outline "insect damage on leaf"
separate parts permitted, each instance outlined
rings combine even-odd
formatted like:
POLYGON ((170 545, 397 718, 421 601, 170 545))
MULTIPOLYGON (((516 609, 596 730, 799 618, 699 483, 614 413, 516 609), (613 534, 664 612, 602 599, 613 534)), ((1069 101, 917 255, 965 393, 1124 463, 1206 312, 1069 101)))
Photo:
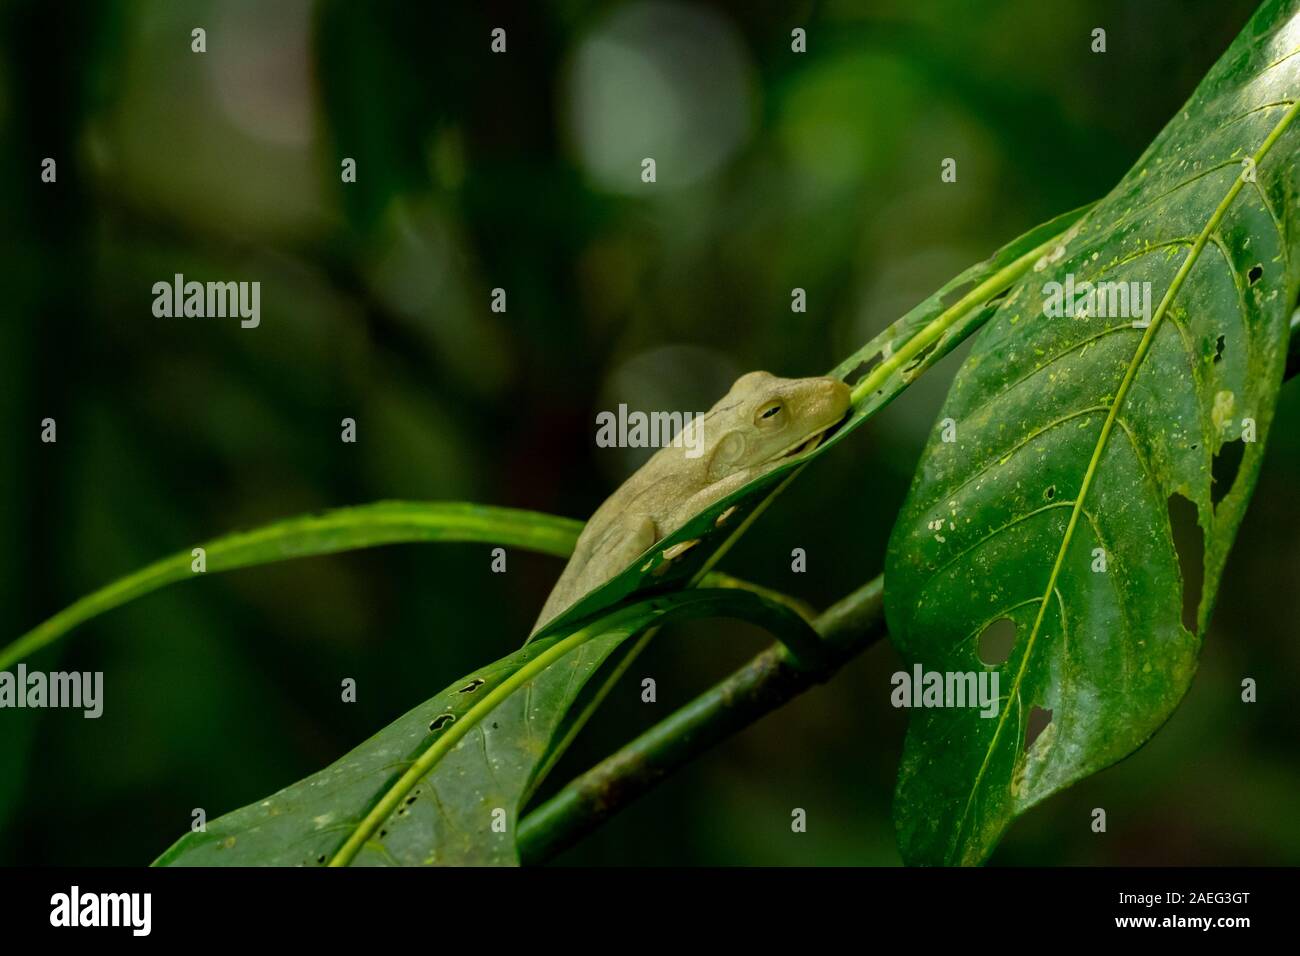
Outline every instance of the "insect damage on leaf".
POLYGON ((1268 2, 1123 181, 1046 254, 990 318, 953 385, 939 420, 955 423, 955 441, 932 437, 890 541, 886 597, 891 636, 907 658, 937 672, 997 667, 1005 699, 996 721, 959 710, 918 710, 909 726, 895 802, 895 819, 905 860, 926 863, 973 863, 985 860, 1013 819, 1054 792, 1124 757, 1143 743, 1173 711, 1189 685, 1223 565, 1254 481, 1285 361, 1292 292, 1297 286, 1294 197, 1300 194, 1295 159, 1300 68, 1300 2, 1268 2), (1005 662, 991 663, 970 636, 998 617, 1013 622, 1018 636, 1005 662), (1195 537, 1171 524, 1169 501, 1186 503, 1195 537), (1029 733, 1044 712, 1053 715, 1036 740, 1029 733), (1224 456, 1225 442, 1242 449, 1239 462, 1224 456))

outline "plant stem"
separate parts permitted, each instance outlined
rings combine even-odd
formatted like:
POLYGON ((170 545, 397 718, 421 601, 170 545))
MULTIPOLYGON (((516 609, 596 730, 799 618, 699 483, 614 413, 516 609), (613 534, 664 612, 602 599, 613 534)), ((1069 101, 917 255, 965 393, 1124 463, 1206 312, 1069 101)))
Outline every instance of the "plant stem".
POLYGON ((759 654, 747 664, 577 778, 520 821, 516 834, 520 857, 525 864, 543 863, 601 825, 606 819, 648 791, 677 768, 812 687, 829 679, 846 663, 884 636, 882 580, 879 576, 837 602, 812 623, 828 649, 826 664, 816 671, 798 670, 782 645, 776 644, 759 654))
POLYGON ((893 354, 879 364, 852 389, 851 400, 855 407, 877 389, 895 372, 936 342, 963 317, 984 305, 991 297, 1013 285, 1032 267, 1035 262, 1061 242, 1061 234, 1056 234, 990 275, 937 316, 893 354))

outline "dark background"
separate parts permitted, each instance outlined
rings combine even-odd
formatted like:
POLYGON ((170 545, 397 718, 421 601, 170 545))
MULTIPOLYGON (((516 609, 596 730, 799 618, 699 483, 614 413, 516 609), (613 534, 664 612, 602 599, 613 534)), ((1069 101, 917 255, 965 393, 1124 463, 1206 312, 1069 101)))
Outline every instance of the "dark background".
MULTIPOLYGON (((795 3, 568 3, 106 2, 0 6, 1 429, 0 598, 6 642, 95 587, 211 536, 323 508, 386 499, 454 499, 586 516, 638 462, 623 451, 594 448, 594 413, 617 406, 702 410, 749 368, 802 376, 824 371, 965 266, 1042 220, 1105 194, 1180 105, 1252 12, 1250 0, 795 3), (190 278, 262 281, 262 326, 245 331, 232 319, 155 319, 150 286, 178 271, 190 278), (488 53, 492 27, 508 29, 508 55, 488 53), (58 185, 38 181, 43 157, 58 159, 58 185), (792 27, 808 28, 808 54, 790 53, 792 27), (40 444, 39 421, 57 418, 58 444, 40 444), (639 182, 641 157, 657 158, 658 183, 639 182), (940 159, 958 158, 958 182, 940 183, 940 159), (357 159, 359 182, 339 183, 342 157, 357 159), (357 444, 339 442, 342 417, 358 420, 357 444), (508 313, 488 310, 491 288, 507 289, 508 313), (789 311, 794 286, 808 290, 807 314, 789 311), (207 29, 207 54, 189 51, 193 27, 207 29), (1108 52, 1089 52, 1095 26, 1108 30, 1108 52)), ((145 864, 187 829, 195 806, 216 817, 315 771, 460 675, 519 646, 561 564, 512 551, 507 575, 490 574, 488 545, 401 546, 219 575, 164 591, 94 621, 32 661, 32 667, 105 671, 106 713, 0 711, 0 862, 145 864), (342 678, 358 680, 358 703, 339 702, 342 678)), ((994 863, 1296 863, 1300 857, 1296 623, 1300 610, 1300 386, 1285 388, 1263 474, 1226 575, 1197 680, 1182 706, 1149 747, 1028 814, 1008 835, 994 863), (1242 676, 1260 680, 1260 703, 1239 702, 1242 676), (1090 810, 1107 808, 1109 833, 1091 833, 1090 810)), ((888 809, 906 717, 887 703, 896 654, 881 645, 823 686, 725 744, 560 859, 570 863, 897 864, 888 809), (790 833, 791 807, 808 810, 808 833, 790 833)), ((878 572, 894 514, 963 348, 799 480, 729 556, 726 569, 824 605, 878 572), (808 549, 809 574, 790 573, 793 546, 808 549)), ((763 636, 741 625, 712 622, 668 631, 642 656, 555 775, 578 772, 763 647, 763 636), (643 676, 658 679, 659 704, 639 703, 643 676)))

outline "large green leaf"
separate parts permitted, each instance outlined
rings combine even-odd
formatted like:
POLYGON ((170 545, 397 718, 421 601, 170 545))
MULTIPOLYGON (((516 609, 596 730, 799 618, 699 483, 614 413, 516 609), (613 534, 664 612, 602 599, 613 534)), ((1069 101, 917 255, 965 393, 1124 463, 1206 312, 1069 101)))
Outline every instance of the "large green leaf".
POLYGON ((521 650, 461 680, 402 717, 326 769, 259 802, 207 823, 206 831, 187 834, 155 861, 160 865, 366 865, 507 864, 518 862, 514 834, 516 813, 548 743, 577 694, 603 658, 632 635, 675 619, 723 616, 748 619, 769 629, 797 654, 816 648, 818 639, 807 623, 787 606, 745 589, 693 589, 632 604, 572 634, 536 639, 521 650))
POLYGON ((1127 176, 1015 287, 988 322, 955 381, 893 534, 885 567, 890 633, 909 663, 937 672, 996 672, 1003 702, 992 719, 971 708, 920 708, 910 719, 895 801, 895 819, 905 860, 923 863, 982 862, 1013 819, 1052 793, 1132 753, 1167 719, 1189 686, 1223 564, 1256 478, 1285 360, 1288 324, 1298 290, 1296 127, 1300 81, 1300 3, 1277 1, 1264 6, 1127 176), (1150 325, 1115 316, 1045 317, 1046 282, 1065 282, 1068 273, 1077 281, 1150 282, 1150 325), (987 627, 1007 617, 1017 628, 1009 659, 995 667, 981 660, 980 640, 987 627), (1185 499, 1193 505, 1205 546, 1175 542, 1169 514, 1185 499), (1203 579, 1191 629, 1182 624, 1183 591, 1203 579), (1032 709, 1050 710, 1050 724, 1027 746, 1032 709), (1257 441, 1241 443, 1245 419, 1253 419, 1257 441), (1234 481, 1223 466, 1243 451, 1234 481))

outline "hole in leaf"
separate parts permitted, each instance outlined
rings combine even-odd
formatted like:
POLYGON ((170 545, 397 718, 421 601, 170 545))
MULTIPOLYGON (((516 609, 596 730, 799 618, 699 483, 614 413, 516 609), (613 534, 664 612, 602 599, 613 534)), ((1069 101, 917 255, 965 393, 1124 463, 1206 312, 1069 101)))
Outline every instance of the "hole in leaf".
POLYGON ((1255 284, 1262 276, 1263 270, 1261 264, 1257 264, 1248 271, 1248 280, 1251 285, 1255 284))
POLYGON ((1190 500, 1179 494, 1173 494, 1168 501, 1168 511, 1171 536, 1179 560, 1182 582, 1182 624, 1193 633, 1197 633, 1197 619, 1203 575, 1203 535, 1199 525, 1197 508, 1190 500))
POLYGON ((923 348, 901 371, 905 375, 913 371, 923 364, 928 356, 934 351, 938 344, 938 339, 923 348))
POLYGON ((999 303, 1007 297, 1012 287, 1008 286, 997 293, 985 302, 985 306, 991 306, 999 303))
POLYGON ((1015 644, 1017 629, 1016 624, 1008 618, 1001 618, 988 625, 978 638, 977 651, 980 660, 987 665, 1000 665, 1008 659, 1015 644))
POLYGON ((434 732, 439 730, 451 723, 456 719, 454 714, 447 713, 439 716, 432 721, 429 726, 430 731, 434 732))
POLYGON ((861 362, 850 371, 843 379, 845 383, 851 387, 855 385, 860 381, 883 360, 882 354, 879 352, 861 362))
POLYGON ((1217 363, 1221 361, 1225 346, 1225 336, 1221 334, 1217 337, 1215 355, 1214 353, 1213 362, 1217 363))
POLYGON ((460 689, 457 693, 472 693, 479 687, 485 684, 485 680, 478 678, 473 678, 468 684, 460 689))
POLYGON ((387 829, 381 829, 379 835, 380 839, 386 838, 388 833, 387 829))
POLYGON ((1211 491, 1212 503, 1216 508, 1231 489, 1234 484, 1244 456, 1245 445, 1243 441, 1238 440, 1224 443, 1214 457, 1212 464, 1212 478, 1211 491))
POLYGON ((945 309, 951 306, 958 301, 970 291, 975 286, 976 282, 972 279, 960 284, 942 295, 940 299, 940 305, 945 309))
POLYGON ((1044 494, 1045 498, 1050 501, 1054 499, 1056 495, 1056 489, 1054 485, 1051 485, 1045 490, 1044 494))
POLYGON ((1033 706, 1027 720, 1024 750, 1028 751, 1033 744, 1046 729, 1053 719, 1053 711, 1033 706))
POLYGON ((323 865, 326 861, 326 857, 323 853, 317 857, 317 863, 323 865))

